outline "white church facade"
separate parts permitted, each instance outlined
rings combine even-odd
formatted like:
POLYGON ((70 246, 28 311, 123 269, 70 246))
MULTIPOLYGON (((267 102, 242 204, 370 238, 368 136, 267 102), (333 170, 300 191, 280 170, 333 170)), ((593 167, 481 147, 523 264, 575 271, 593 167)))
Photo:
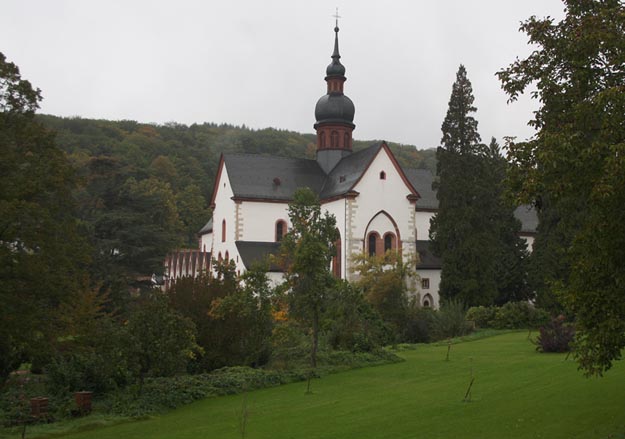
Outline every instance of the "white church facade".
MULTIPOLYGON (((439 303, 438 291, 441 268, 440 260, 430 253, 428 245, 430 219, 437 213, 438 201, 432 187, 433 177, 429 170, 401 168, 387 144, 382 142, 356 152, 352 151, 354 104, 343 92, 345 69, 341 63, 338 47, 338 27, 336 27, 334 50, 331 63, 326 70, 327 94, 320 98, 315 109, 317 140, 316 159, 300 159, 244 154, 225 154, 221 156, 211 199, 213 216, 199 234, 199 250, 171 256, 166 260, 166 273, 172 279, 185 275, 194 275, 202 269, 210 269, 210 259, 234 261, 238 273, 278 252, 281 238, 289 231, 288 205, 297 189, 303 187, 311 188, 319 197, 322 209, 335 216, 340 237, 332 267, 335 276, 349 280, 353 278, 353 255, 379 255, 390 249, 400 252, 406 259, 418 254, 416 273, 420 277, 416 292, 423 306, 437 307, 439 303)), ((523 225, 524 236, 531 240, 536 226, 534 213, 520 207, 516 212, 523 225)), ((277 283, 282 277, 280 267, 272 266, 269 273, 270 278, 277 283)))

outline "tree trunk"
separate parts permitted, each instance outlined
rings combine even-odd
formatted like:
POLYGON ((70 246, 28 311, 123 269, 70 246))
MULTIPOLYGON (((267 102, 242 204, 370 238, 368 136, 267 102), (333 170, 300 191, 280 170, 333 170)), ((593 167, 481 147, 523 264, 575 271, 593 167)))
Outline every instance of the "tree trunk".
POLYGON ((319 310, 315 309, 313 313, 312 330, 312 335, 311 358, 311 366, 314 370, 317 365, 318 336, 319 330, 319 310))

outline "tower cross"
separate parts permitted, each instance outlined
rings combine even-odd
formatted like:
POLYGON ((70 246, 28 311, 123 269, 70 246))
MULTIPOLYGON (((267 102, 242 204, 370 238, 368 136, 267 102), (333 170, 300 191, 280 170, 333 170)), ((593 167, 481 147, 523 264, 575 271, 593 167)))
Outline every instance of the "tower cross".
POLYGON ((336 26, 338 27, 338 19, 342 17, 338 14, 338 7, 336 7, 336 11, 334 15, 332 16, 335 18, 336 22, 336 26))

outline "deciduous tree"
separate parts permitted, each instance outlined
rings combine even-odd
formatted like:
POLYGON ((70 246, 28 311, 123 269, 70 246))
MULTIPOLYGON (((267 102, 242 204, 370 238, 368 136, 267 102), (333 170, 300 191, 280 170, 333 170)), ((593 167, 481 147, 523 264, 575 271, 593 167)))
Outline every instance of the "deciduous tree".
POLYGON ((74 205, 71 194, 75 184, 75 175, 63 152, 56 147, 53 134, 34 121, 34 113, 41 98, 39 90, 33 88, 28 81, 21 79, 18 67, 11 63, 0 52, 0 305, 0 376, 4 376, 21 361, 48 351, 55 334, 54 329, 59 316, 59 304, 68 301, 86 287, 85 267, 88 261, 88 252, 76 221, 74 205))
POLYGON ((286 267, 286 281, 289 291, 287 298, 289 306, 289 313, 307 325, 311 333, 311 346, 310 359, 312 368, 316 367, 321 314, 326 303, 329 290, 334 287, 335 281, 330 271, 330 264, 334 251, 333 243, 337 240, 338 234, 335 217, 327 213, 322 214, 318 198, 313 191, 307 188, 297 190, 292 201, 289 205, 288 213, 292 226, 282 242, 281 251, 286 267))
POLYGON ((622 263, 625 257, 625 120, 625 8, 620 0, 565 0, 565 18, 559 21, 549 17, 542 19, 532 17, 521 25, 521 30, 528 35, 530 43, 537 47, 528 58, 516 61, 497 74, 512 102, 532 84, 537 88, 531 95, 540 100, 541 106, 530 123, 538 130, 536 136, 528 142, 510 142, 509 157, 513 164, 511 181, 521 200, 535 203, 544 217, 558 218, 557 223, 551 222, 550 233, 565 238, 560 246, 554 238, 546 241, 555 248, 547 253, 560 256, 560 262, 546 279, 551 289, 558 291, 564 303, 577 319, 576 354, 582 368, 589 374, 600 374, 610 368, 613 360, 620 358, 625 342, 625 302, 624 298, 625 272, 622 263))

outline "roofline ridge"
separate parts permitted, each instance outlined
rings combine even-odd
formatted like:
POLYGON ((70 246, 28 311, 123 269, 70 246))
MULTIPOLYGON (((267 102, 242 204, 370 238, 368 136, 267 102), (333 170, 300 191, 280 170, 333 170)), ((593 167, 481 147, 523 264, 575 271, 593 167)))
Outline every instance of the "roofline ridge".
POLYGON ((241 153, 236 152, 232 153, 223 153, 224 157, 229 156, 235 156, 258 157, 262 157, 274 159, 289 160, 295 160, 311 162, 316 162, 316 160, 312 159, 297 157, 290 157, 278 155, 270 155, 255 153, 241 153))

